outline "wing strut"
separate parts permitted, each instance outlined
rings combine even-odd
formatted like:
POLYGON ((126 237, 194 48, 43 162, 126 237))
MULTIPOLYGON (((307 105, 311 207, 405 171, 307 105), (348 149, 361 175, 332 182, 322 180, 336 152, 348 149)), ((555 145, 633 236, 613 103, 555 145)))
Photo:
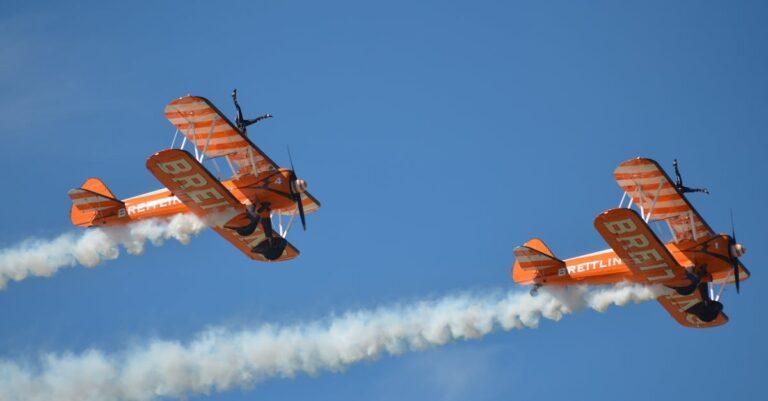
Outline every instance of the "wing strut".
POLYGON ((211 127, 207 136, 205 144, 201 154, 200 155, 199 162, 202 163, 208 148, 214 130, 216 126, 216 123, 220 116, 216 115, 213 119, 211 125, 211 127))
POLYGON ((179 130, 177 127, 173 137, 172 142, 170 146, 171 149, 174 148, 175 142, 177 138, 179 131, 179 130))
POLYGON ((645 219, 646 223, 649 222, 652 215, 653 210, 657 202, 661 190, 663 185, 663 181, 660 181, 659 185, 655 194, 654 195, 652 202, 649 208, 649 211, 646 218, 645 219))

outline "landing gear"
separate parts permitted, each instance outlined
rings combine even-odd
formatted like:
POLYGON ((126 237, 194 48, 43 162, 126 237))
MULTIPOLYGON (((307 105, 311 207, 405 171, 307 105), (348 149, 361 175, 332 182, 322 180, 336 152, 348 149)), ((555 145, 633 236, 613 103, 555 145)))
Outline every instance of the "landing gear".
POLYGON ((260 254, 269 260, 275 260, 281 257, 287 245, 287 240, 279 236, 274 237, 270 237, 264 240, 251 250, 251 252, 260 254))
POLYGON ((270 203, 264 201, 257 211, 257 212, 263 228, 265 239, 256 246, 251 249, 251 252, 260 254, 269 260, 275 260, 281 257, 287 245, 287 241, 281 235, 275 235, 272 225, 270 203))
POLYGON ((234 89, 231 95, 236 109, 236 122, 237 127, 242 133, 242 134, 247 136, 247 127, 258 122, 268 118, 272 118, 272 115, 267 113, 254 119, 244 119, 243 114, 241 108, 237 99, 237 89, 234 89))
POLYGON ((250 236, 256 229, 261 219, 259 215, 253 213, 253 207, 252 205, 246 208, 246 216, 250 222, 247 225, 240 227, 235 228, 231 227, 227 227, 232 229, 237 232, 239 236, 245 237, 250 236))
POLYGON ((683 185, 681 175, 679 171, 677 159, 674 159, 673 164, 676 177, 675 188, 682 193, 686 193, 699 192, 709 194, 709 190, 705 188, 690 188, 683 185))
POLYGON ((256 230, 259 224, 261 224, 265 239, 251 249, 251 252, 260 254, 269 260, 275 260, 281 257, 287 245, 287 241, 280 235, 275 235, 272 225, 271 212, 270 204, 265 202, 260 205, 259 209, 254 211, 254 205, 247 206, 245 215, 249 223, 243 226, 237 227, 227 226, 226 228, 233 230, 243 237, 251 236, 256 230))
POLYGON ((685 311, 696 316, 702 321, 706 323, 710 322, 716 319, 723 309, 723 305, 718 301, 712 300, 709 295, 707 283, 700 283, 698 287, 702 301, 692 306, 685 311))

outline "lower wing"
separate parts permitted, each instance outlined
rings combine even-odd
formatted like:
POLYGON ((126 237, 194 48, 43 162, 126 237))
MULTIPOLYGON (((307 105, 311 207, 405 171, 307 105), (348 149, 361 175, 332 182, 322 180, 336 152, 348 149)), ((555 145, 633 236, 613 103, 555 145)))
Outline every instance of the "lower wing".
POLYGON ((660 303, 675 320, 680 324, 687 327, 696 328, 706 328, 719 326, 728 322, 728 317, 720 310, 713 320, 707 321, 702 320, 697 314, 690 312, 696 308, 700 308, 705 301, 701 296, 700 291, 695 291, 689 295, 682 295, 675 293, 657 298, 660 303))
POLYGON ((596 229, 616 253, 624 262, 633 274, 643 279, 642 281, 653 284, 678 285, 686 285, 690 283, 684 268, 679 265, 664 245, 652 231, 641 217, 634 210, 623 208, 619 208, 606 211, 596 217, 594 223, 596 229))

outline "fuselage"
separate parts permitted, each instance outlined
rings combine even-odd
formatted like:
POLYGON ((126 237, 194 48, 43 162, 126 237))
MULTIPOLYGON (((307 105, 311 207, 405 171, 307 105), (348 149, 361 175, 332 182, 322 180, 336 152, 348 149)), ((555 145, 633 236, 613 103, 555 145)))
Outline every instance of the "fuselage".
MULTIPOLYGON (((295 200, 291 199, 291 170, 281 169, 274 171, 262 173, 257 176, 247 175, 231 180, 221 182, 240 202, 246 205, 259 205, 267 203, 270 209, 277 211, 295 206, 295 200)), ((106 218, 98 225, 119 225, 139 220, 167 217, 180 213, 186 213, 190 210, 167 188, 157 190, 132 197, 123 200, 125 207, 118 211, 117 215, 106 218)))
MULTIPOLYGON (((517 260, 513 269, 513 278, 515 282, 522 284, 563 285, 583 284, 596 285, 617 283, 622 281, 637 282, 646 282, 644 278, 634 275, 620 257, 611 248, 600 251, 563 260, 566 267, 553 269, 539 273, 521 269, 517 260)), ((715 237, 696 242, 692 241, 671 242, 664 244, 678 264, 684 268, 691 270, 699 269, 706 264, 706 274, 702 277, 702 281, 710 281, 724 279, 733 269, 732 265, 717 255, 728 257, 729 236, 721 234, 715 237)), ((661 281, 657 284, 676 285, 684 285, 685 282, 676 283, 661 281)))

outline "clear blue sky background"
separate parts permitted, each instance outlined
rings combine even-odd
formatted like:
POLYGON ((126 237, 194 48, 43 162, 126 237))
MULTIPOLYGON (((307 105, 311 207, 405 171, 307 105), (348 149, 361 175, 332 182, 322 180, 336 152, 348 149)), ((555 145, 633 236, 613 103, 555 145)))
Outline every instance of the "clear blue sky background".
POLYGON ((0 357, 22 359, 49 351, 117 350, 148 337, 184 340, 208 326, 302 321, 337 312, 471 289, 511 288, 512 247, 535 235, 544 238, 558 256, 567 257, 606 247, 591 225, 596 214, 617 204, 621 193, 610 175, 617 163, 642 154, 668 166, 679 157, 687 184, 709 186, 712 196, 694 195, 691 200, 716 231, 729 231, 728 210, 734 208, 739 238, 750 250, 743 260, 754 274, 739 296, 728 289, 724 306, 732 322, 718 329, 699 331, 680 328, 655 301, 599 313, 587 312, 532 330, 493 334, 485 339, 353 366, 346 372, 268 381, 250 390, 196 397, 191 400, 296 400, 547 399, 644 400, 658 397, 709 400, 759 398, 768 362, 765 334, 766 165, 768 110, 768 10, 765 2, 667 1, 416 2, 262 1, 216 4, 194 1, 120 4, 4 1, 0 4, 0 169, 5 187, 0 202, 0 246, 8 246, 30 236, 52 237, 70 229, 66 191, 91 176, 100 176, 120 198, 155 189, 159 185, 143 166, 148 155, 169 145, 173 130, 161 113, 166 102, 188 93, 205 96, 231 114, 229 91, 236 86, 249 116, 270 112, 277 117, 252 128, 252 139, 279 162, 287 164, 285 145, 291 144, 297 168, 324 207, 309 219, 307 233, 294 232, 290 239, 304 252, 298 260, 280 265, 254 264, 209 230, 185 247, 177 243, 148 249, 144 257, 125 256, 94 269, 68 269, 49 279, 29 279, 0 292, 0 357))

